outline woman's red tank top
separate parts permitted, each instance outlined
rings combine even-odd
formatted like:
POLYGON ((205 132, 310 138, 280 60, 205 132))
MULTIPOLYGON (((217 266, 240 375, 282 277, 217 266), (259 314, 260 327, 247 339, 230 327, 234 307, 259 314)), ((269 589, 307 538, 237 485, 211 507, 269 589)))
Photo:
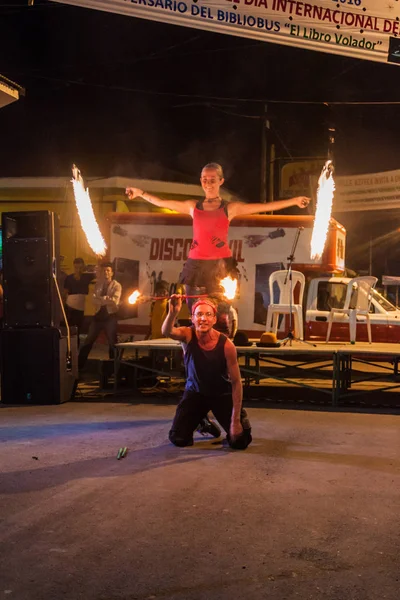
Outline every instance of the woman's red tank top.
POLYGON ((189 259, 206 260, 210 260, 231 257, 232 254, 228 244, 228 239, 229 221, 226 208, 226 203, 222 202, 220 208, 210 211, 206 211, 195 207, 193 217, 193 239, 189 254, 189 259))

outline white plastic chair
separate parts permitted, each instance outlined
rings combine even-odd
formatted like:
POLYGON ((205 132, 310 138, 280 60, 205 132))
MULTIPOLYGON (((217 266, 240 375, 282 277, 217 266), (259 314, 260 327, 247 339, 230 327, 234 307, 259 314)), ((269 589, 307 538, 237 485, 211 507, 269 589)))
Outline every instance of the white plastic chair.
POLYGON ((355 344, 356 338, 357 316, 366 316, 366 321, 368 336, 368 340, 371 345, 372 339, 369 311, 372 297, 372 291, 377 282, 377 278, 372 276, 355 277, 348 282, 346 296, 343 308, 331 308, 328 319, 328 327, 326 341, 328 343, 330 336, 333 322, 343 322, 342 318, 335 319, 335 315, 349 315, 350 342, 355 344))
MULTIPOLYGON (((270 303, 268 307, 266 323, 266 331, 271 331, 277 333, 279 314, 290 314, 290 287, 291 285, 287 270, 274 271, 269 278, 269 283, 270 303), (279 293, 278 303, 274 303, 274 284, 278 285, 279 293)), ((292 303, 291 307, 294 320, 294 336, 303 341, 303 319, 302 306, 305 284, 305 278, 303 273, 292 270, 292 303), (294 303, 294 293, 297 285, 300 286, 298 298, 298 303, 294 303)))

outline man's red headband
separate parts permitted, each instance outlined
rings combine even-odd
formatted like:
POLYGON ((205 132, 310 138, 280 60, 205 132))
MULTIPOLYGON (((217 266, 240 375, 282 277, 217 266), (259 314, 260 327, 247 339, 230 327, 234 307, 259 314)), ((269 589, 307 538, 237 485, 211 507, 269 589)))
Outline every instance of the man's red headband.
POLYGON ((192 315, 194 315, 196 308, 200 305, 204 305, 204 304, 208 306, 213 309, 214 316, 216 316, 217 312, 216 306, 215 305, 211 300, 205 299, 203 300, 198 300, 192 307, 192 315))

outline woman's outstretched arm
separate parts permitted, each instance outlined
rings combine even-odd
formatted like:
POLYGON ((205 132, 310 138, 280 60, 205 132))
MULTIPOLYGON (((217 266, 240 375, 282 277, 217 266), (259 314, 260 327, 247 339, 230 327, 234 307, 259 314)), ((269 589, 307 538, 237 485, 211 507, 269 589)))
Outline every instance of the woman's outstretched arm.
POLYGON ((228 213, 229 219, 233 219, 234 217, 255 214, 273 211, 278 211, 293 206, 298 206, 301 208, 306 208, 311 200, 307 197, 301 196, 285 200, 281 200, 263 203, 254 203, 232 202, 228 203, 228 213))
POLYGON ((140 189, 132 187, 126 188, 126 193, 129 199, 133 199, 137 197, 141 197, 148 202, 156 206, 179 212, 179 213, 192 215, 194 208, 197 202, 193 200, 185 200, 181 201, 177 200, 166 200, 159 198, 140 189))

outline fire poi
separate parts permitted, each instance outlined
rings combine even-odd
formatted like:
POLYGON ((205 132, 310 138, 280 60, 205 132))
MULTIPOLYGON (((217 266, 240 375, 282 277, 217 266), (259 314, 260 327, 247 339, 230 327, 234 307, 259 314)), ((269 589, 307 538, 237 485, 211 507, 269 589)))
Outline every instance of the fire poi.
MULTIPOLYGON (((224 297, 228 300, 232 300, 235 298, 237 287, 237 279, 234 279, 228 276, 221 280, 220 284, 224 291, 224 297)), ((141 294, 139 290, 135 290, 128 298, 128 303, 132 305, 136 304, 139 298, 144 301, 150 301, 161 300, 165 299, 165 296, 150 296, 146 297, 141 294)), ((207 294, 200 294, 195 295, 181 295, 182 298, 205 298, 210 296, 207 294)))
POLYGON ((137 290, 135 290, 128 298, 128 303, 132 305, 136 303, 141 295, 141 293, 137 290))
POLYGON ((228 300, 232 300, 235 298, 237 287, 237 279, 235 279, 229 276, 226 277, 220 281, 220 285, 223 287, 224 291, 224 295, 228 300))
POLYGON ((331 160, 327 160, 322 170, 318 181, 317 198, 317 203, 314 224, 311 241, 311 259, 317 259, 321 258, 325 247, 332 209, 335 186, 333 175, 334 168, 331 160))
POLYGON ((81 225, 89 245, 95 254, 99 257, 104 257, 106 253, 107 249, 104 239, 101 233, 94 213, 92 204, 89 193, 89 189, 84 187, 84 182, 80 171, 76 165, 73 165, 72 170, 72 182, 74 193, 75 201, 81 225))

